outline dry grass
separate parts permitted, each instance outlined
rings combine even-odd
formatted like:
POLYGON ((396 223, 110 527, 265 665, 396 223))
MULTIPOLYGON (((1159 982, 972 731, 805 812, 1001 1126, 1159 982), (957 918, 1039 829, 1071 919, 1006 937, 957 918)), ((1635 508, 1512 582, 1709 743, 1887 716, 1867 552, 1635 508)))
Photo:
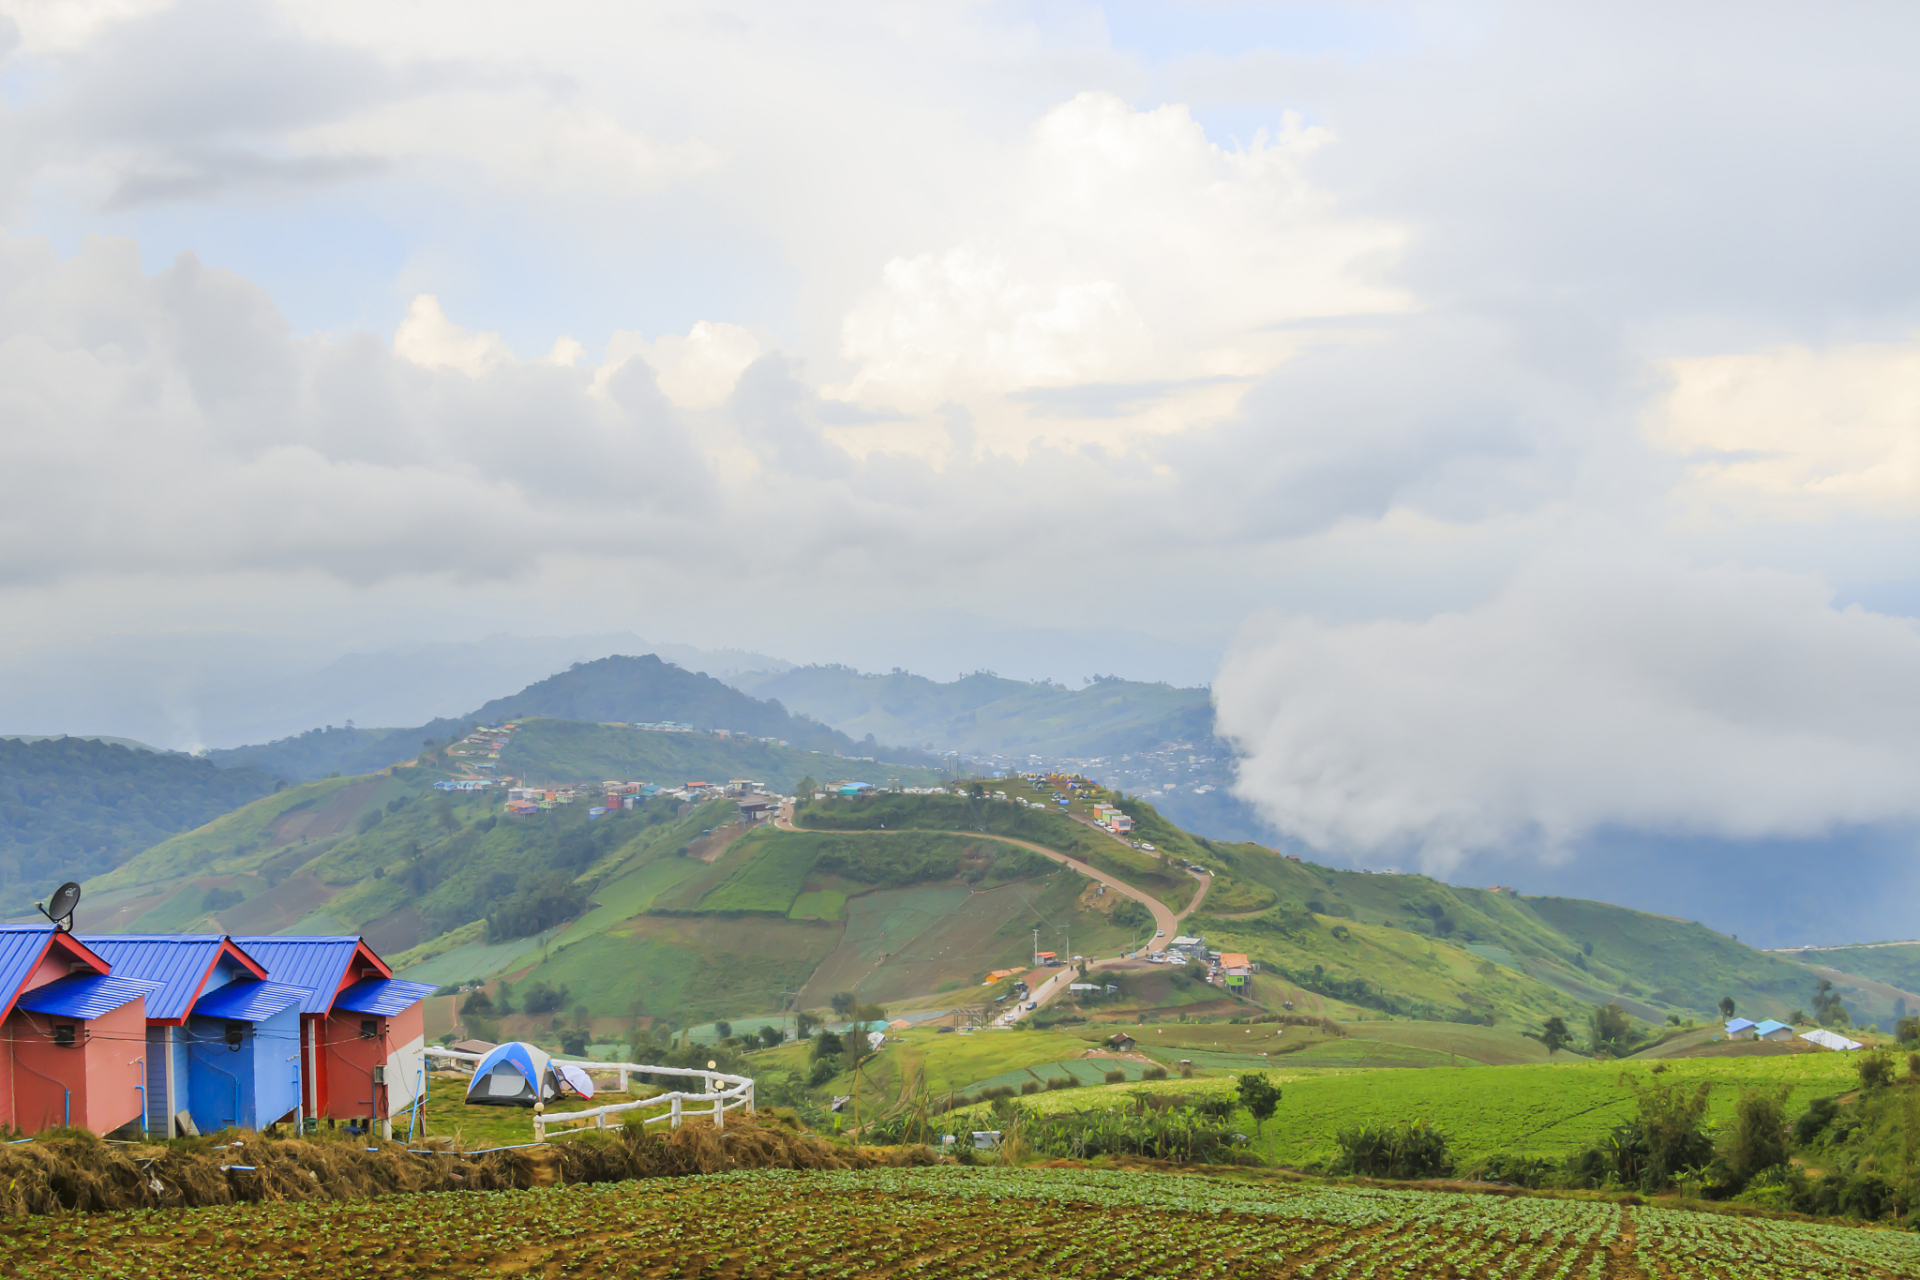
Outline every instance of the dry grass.
POLYGON ((281 1138, 243 1132, 157 1144, 111 1144, 84 1130, 59 1130, 31 1141, 0 1145, 0 1216, 147 1208, 174 1208, 275 1201, 349 1200, 426 1191, 519 1189, 556 1183, 600 1182, 757 1168, 850 1169, 930 1164, 939 1159, 925 1148, 857 1148, 825 1141, 769 1118, 731 1120, 723 1132, 695 1122, 664 1134, 622 1130, 582 1136, 537 1149, 473 1152, 450 1148, 427 1154, 409 1152, 403 1144, 356 1138, 281 1138))

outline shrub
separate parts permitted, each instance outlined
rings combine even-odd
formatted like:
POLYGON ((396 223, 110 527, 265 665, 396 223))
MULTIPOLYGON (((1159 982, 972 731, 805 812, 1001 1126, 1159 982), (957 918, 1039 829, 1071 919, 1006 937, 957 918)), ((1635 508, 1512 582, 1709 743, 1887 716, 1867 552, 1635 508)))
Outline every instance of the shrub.
POLYGON ((1020 1093, 1023 1095, 1029 1095, 1039 1093, 1043 1087, 1039 1081, 1035 1080, 1030 1080, 1023 1083, 1020 1087, 1020 1093))
POLYGON ((1125 1082, 1127 1078, 1125 1070, 1110 1070, 1104 1073, 1104 1079, 1106 1083, 1112 1084, 1125 1082))
POLYGON ((1046 1082, 1045 1088, 1049 1091, 1079 1087, 1080 1082, 1076 1077, 1067 1075, 1049 1078, 1046 1082))
POLYGON ((1835 1097, 1822 1097, 1811 1100, 1807 1110, 1793 1123, 1793 1136, 1795 1141, 1803 1145, 1812 1142, 1833 1120, 1839 1108, 1835 1097))
POLYGON ((1396 1125, 1363 1125, 1339 1132, 1336 1137, 1341 1153, 1336 1162, 1336 1171, 1366 1176, 1406 1180, 1449 1176, 1453 1171, 1449 1140, 1444 1132, 1422 1120, 1396 1125))
POLYGON ((1559 1171, 1559 1163, 1549 1158, 1496 1154, 1486 1158, 1465 1174, 1471 1180, 1500 1183, 1527 1188, 1538 1188, 1550 1185, 1559 1171))
POLYGON ((1891 1083, 1894 1077, 1894 1069, 1891 1057, 1883 1050, 1876 1050, 1862 1056, 1856 1065, 1862 1087, 1868 1089, 1881 1088, 1891 1083))
POLYGON ((1147 1069, 1143 1074, 1143 1080, 1165 1080, 1169 1078, 1167 1069, 1161 1065, 1147 1069))
POLYGON ((1722 1139, 1722 1153, 1735 1180, 1743 1186, 1763 1171, 1788 1163, 1789 1151, 1784 1091, 1751 1089, 1743 1092, 1736 1104, 1733 1122, 1722 1139))
POLYGON ((1670 1185, 1681 1172, 1706 1165, 1713 1158, 1713 1144, 1702 1126, 1712 1082, 1701 1082, 1691 1087, 1677 1082, 1642 1084, 1628 1076, 1627 1081, 1636 1093, 1636 1116, 1629 1124, 1616 1128, 1606 1147, 1613 1156, 1614 1172, 1621 1183, 1654 1190, 1670 1185))

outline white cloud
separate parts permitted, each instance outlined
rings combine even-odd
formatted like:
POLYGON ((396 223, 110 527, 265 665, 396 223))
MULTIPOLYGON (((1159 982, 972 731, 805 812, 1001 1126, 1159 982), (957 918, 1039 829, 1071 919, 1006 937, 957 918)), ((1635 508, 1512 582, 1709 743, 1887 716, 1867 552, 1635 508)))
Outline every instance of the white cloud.
MULTIPOLYGON (((1291 321, 1406 309, 1408 297, 1379 281, 1404 238, 1398 229, 1345 212, 1307 178, 1306 162, 1331 136, 1292 119, 1238 151, 1218 146, 1180 105, 1137 111, 1112 94, 1088 91, 1052 109, 1034 125, 999 212, 960 246, 893 258, 843 321, 842 348, 856 372, 832 395, 924 413, 951 402, 968 404, 991 442, 1017 448, 1036 431, 1028 411, 1009 405, 1007 393, 1088 383, 1204 383, 1185 417, 1145 421, 1160 430, 1212 420, 1232 403, 1217 394, 1220 381, 1264 375, 1299 349, 1299 335, 1280 327, 1291 321)), ((1125 423, 1103 414, 1096 438, 1125 442, 1125 423)))
POLYGON ((1734 504, 1748 510, 1762 506, 1779 516, 1804 519, 1868 510, 1909 516, 1920 512, 1920 339, 1903 342, 1844 345, 1817 350, 1795 345, 1724 356, 1679 358, 1666 363, 1673 383, 1670 395, 1653 413, 1648 432, 1655 444, 1689 459, 1689 485, 1680 498, 1734 504))
POLYGON ((394 349, 397 354, 427 369, 450 368, 477 377, 510 361, 513 353, 498 333, 471 333, 446 317, 436 297, 423 293, 414 299, 405 318, 395 331, 394 349))
POLYGON ((722 403, 732 392, 742 373, 763 353, 758 339, 746 327, 703 320, 695 323, 685 335, 665 334, 648 343, 639 333, 617 331, 608 342, 607 356, 599 374, 600 385, 629 359, 638 357, 655 370, 660 389, 673 404, 686 409, 710 409, 722 403))
POLYGON ((1542 553, 1490 600, 1472 609, 1427 618, 1330 625, 1299 617, 1263 616, 1248 622, 1214 686, 1221 728, 1246 754, 1238 790, 1285 830, 1315 844, 1379 864, 1412 855, 1441 872, 1469 853, 1559 854, 1580 837, 1607 827, 1744 837, 1817 834, 1838 826, 1912 818, 1920 809, 1912 781, 1920 764, 1920 632, 1912 621, 1836 606, 1819 581, 1770 572, 1684 566, 1658 554, 1561 548, 1542 553))

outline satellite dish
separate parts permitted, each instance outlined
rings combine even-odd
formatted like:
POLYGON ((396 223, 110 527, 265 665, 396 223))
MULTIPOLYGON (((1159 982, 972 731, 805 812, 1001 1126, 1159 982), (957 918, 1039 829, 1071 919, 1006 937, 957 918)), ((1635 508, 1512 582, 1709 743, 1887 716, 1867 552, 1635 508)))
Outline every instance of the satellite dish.
POLYGON ((81 888, 76 882, 66 882, 57 889, 47 905, 36 904, 45 916, 59 928, 71 932, 71 918, 80 900, 81 888))

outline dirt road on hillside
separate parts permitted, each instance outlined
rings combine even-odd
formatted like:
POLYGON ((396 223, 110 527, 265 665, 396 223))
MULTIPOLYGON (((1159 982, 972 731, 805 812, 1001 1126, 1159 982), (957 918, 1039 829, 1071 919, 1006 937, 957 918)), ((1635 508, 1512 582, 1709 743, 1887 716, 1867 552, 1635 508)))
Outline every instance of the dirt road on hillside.
MULTIPOLYGON (((1198 905, 1205 893, 1206 886, 1204 877, 1194 899, 1185 912, 1176 914, 1161 901, 1134 887, 1118 880, 1086 863, 1042 845, 1012 837, 980 832, 961 832, 971 837, 995 840, 1032 851, 1060 863, 1123 896, 1141 903, 1152 913, 1156 929, 1167 938, 1172 937, 1180 919, 1198 905)), ((775 824, 782 829, 792 831, 809 831, 793 826, 791 806, 784 807, 775 824)), ((828 834, 856 834, 885 835, 900 834, 896 831, 864 830, 853 832, 832 832, 828 834)), ((907 830, 933 830, 933 828, 910 828, 907 830)))

